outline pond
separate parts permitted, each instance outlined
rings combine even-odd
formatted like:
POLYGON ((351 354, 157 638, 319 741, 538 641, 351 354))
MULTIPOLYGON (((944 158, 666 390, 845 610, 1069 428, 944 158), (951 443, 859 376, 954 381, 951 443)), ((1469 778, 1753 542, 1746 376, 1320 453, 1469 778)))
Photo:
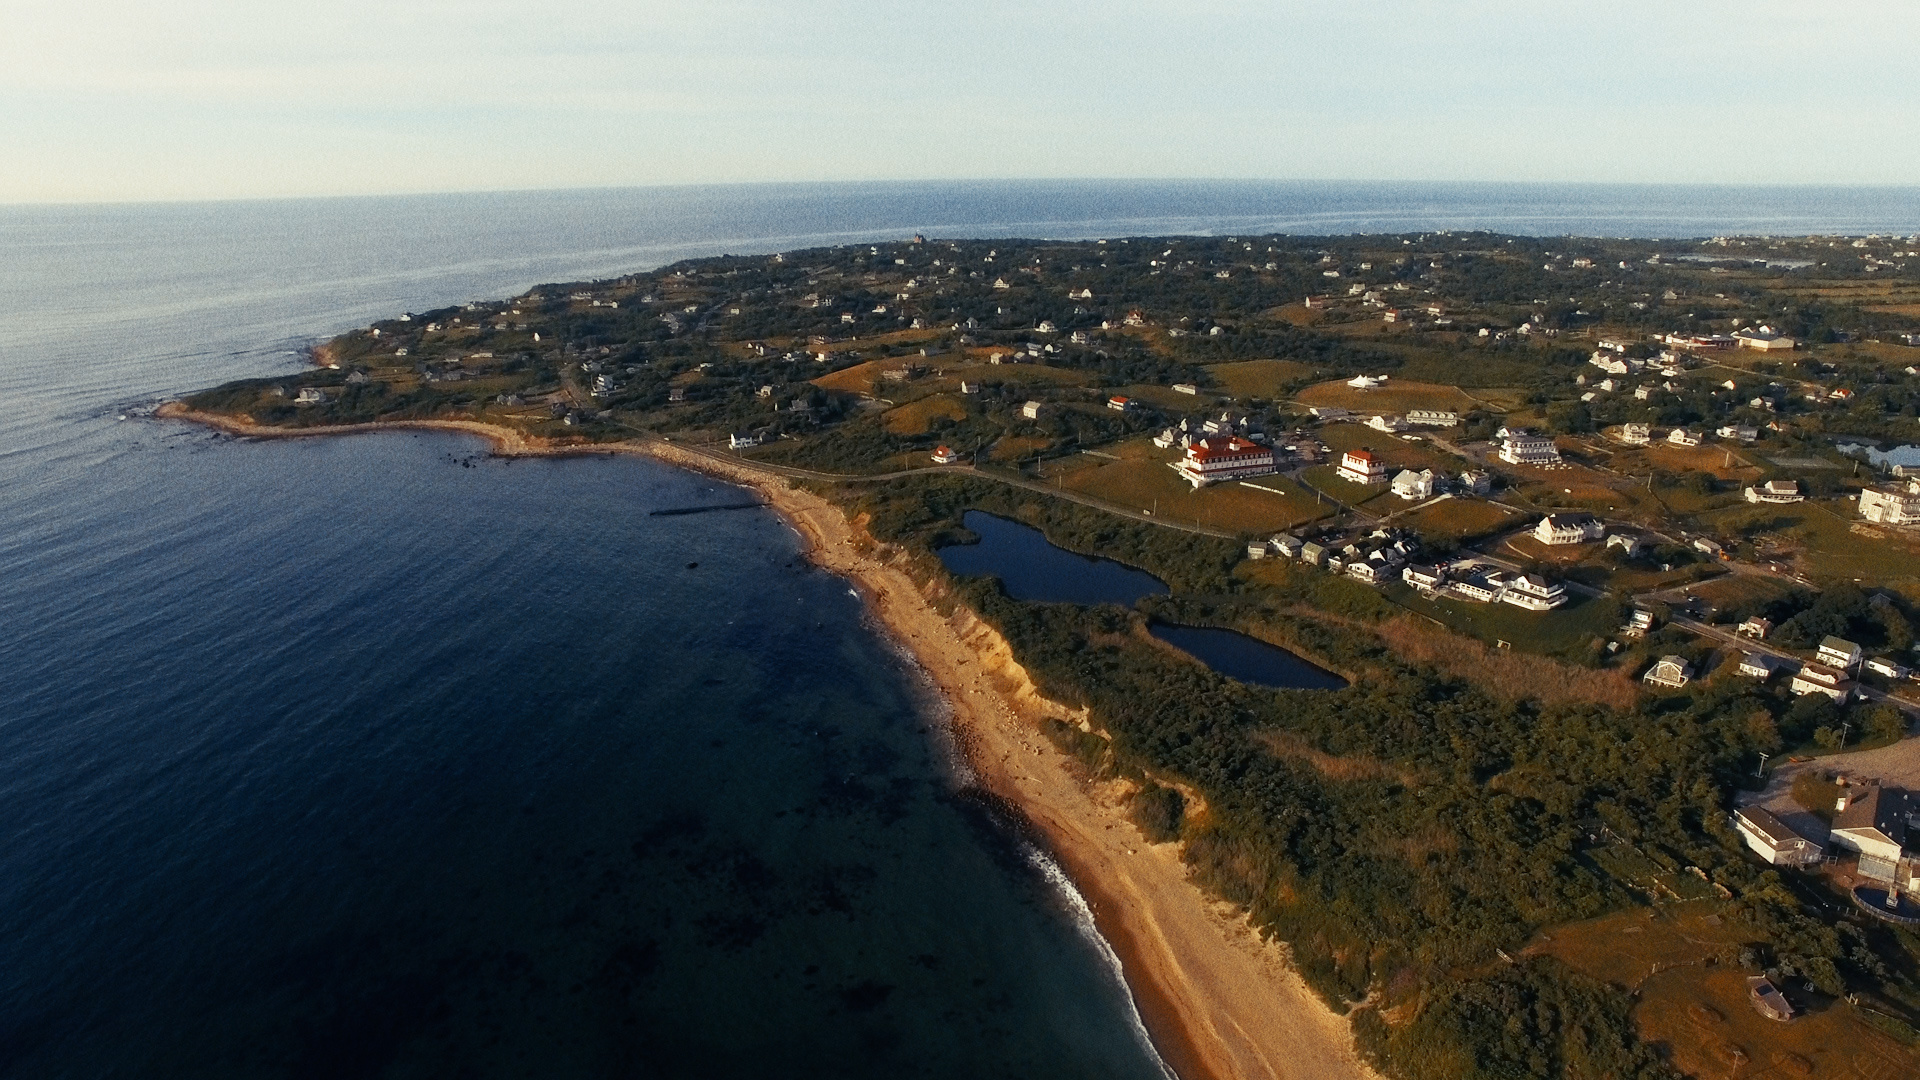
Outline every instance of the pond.
POLYGON ((1086 605, 1108 603, 1131 607, 1141 596, 1169 594, 1169 587, 1154 575, 1114 560, 1083 555, 1055 546, 1036 528, 979 511, 967 511, 962 519, 965 527, 980 537, 979 544, 943 546, 936 552, 948 569, 961 576, 992 575, 1000 578, 1008 594, 1022 601, 1072 603, 1086 605))
POLYGON ((1909 445, 1899 445, 1885 451, 1870 445, 1848 442, 1838 442, 1835 447, 1842 453, 1850 456, 1863 458, 1879 468, 1883 469, 1920 467, 1920 447, 1909 445))
POLYGON ((1251 684, 1276 688, 1333 690, 1345 688, 1349 683, 1340 676, 1319 667, 1285 649, 1229 629, 1153 622, 1148 629, 1154 637, 1191 655, 1218 673, 1251 684))

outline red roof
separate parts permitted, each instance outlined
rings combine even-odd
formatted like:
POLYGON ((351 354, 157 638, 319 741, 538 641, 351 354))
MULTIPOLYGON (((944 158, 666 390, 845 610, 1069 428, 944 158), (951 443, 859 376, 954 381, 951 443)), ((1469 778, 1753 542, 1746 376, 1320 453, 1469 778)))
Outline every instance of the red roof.
POLYGON ((1349 451, 1345 453, 1346 458, 1360 461, 1371 462, 1373 458, 1370 452, 1364 449, 1356 451, 1349 451))
POLYGON ((1188 459, 1200 462, 1229 457, 1245 456, 1258 453, 1271 454, 1268 448, 1236 436, 1228 437, 1216 437, 1198 440, 1188 448, 1188 459))

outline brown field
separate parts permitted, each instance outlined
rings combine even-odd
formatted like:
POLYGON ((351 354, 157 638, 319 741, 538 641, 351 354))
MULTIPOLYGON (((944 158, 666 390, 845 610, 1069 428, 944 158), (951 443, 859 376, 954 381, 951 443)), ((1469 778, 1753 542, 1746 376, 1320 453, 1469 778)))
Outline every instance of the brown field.
POLYGON ((1854 1008, 1805 993, 1796 981, 1787 988, 1789 998, 1806 1011, 1788 1024, 1763 1019, 1748 1002, 1743 972, 1735 962, 1740 944, 1754 935, 1732 919, 1732 909, 1714 900, 1622 912, 1545 931, 1526 952, 1550 955, 1587 974, 1638 993, 1634 1017, 1642 1037, 1663 1047, 1676 1067, 1696 1077, 1739 1077, 1743 1080, 1890 1080, 1920 1071, 1920 1055, 1870 1026, 1854 1008))
POLYGON ((1204 410, 1211 397, 1204 389, 1198 397, 1177 392, 1166 386, 1143 384, 1132 384, 1108 391, 1109 396, 1123 396, 1176 413, 1204 410))
POLYGON ((1644 474, 1652 469, 1680 472, 1695 471, 1710 473, 1723 480, 1750 481, 1759 479, 1765 472, 1750 461, 1744 450, 1723 443, 1709 442, 1697 447, 1683 447, 1664 442, 1657 442, 1651 445, 1620 453, 1614 464, 1624 472, 1644 474))
POLYGON ((1305 327, 1317 324, 1321 318, 1321 311, 1307 308, 1302 304, 1290 304, 1275 308, 1262 313, 1263 317, 1285 322, 1292 325, 1305 327))
POLYGON ((1408 468, 1431 468, 1441 472, 1457 472, 1467 467, 1465 462, 1438 449, 1429 441, 1412 442, 1359 424, 1342 423, 1323 426, 1316 433, 1319 439, 1331 449, 1331 463, 1337 464, 1341 452, 1362 448, 1370 449, 1392 470, 1408 468))
POLYGON ((1789 582, 1761 574, 1742 573, 1730 574, 1694 585, 1691 589, 1691 593, 1718 607, 1755 602, 1765 602, 1784 597, 1795 591, 1797 587, 1789 582))
POLYGON ((967 413, 965 403, 952 395, 937 394, 887 410, 882 419, 885 429, 892 434, 913 435, 926 433, 933 418, 942 417, 956 421, 964 419, 967 413))
POLYGON ((1310 376, 1312 372, 1309 366, 1292 361, 1270 360, 1255 360, 1233 363, 1209 365, 1207 369, 1226 393, 1238 397, 1274 398, 1283 394, 1284 384, 1310 376))
POLYGON ((1516 515, 1508 509, 1484 500, 1468 498, 1452 498, 1433 504, 1397 520, 1400 525, 1411 529, 1428 539, 1476 537, 1499 531, 1504 525, 1517 521, 1516 515))
POLYGON ((1347 386, 1344 380, 1334 380, 1317 384, 1300 392, 1297 400, 1309 406, 1345 408, 1356 412, 1377 413, 1403 413, 1415 409, 1438 409, 1463 413, 1479 406, 1480 402, 1456 387, 1431 383, 1407 382, 1391 379, 1384 387, 1372 390, 1362 390, 1347 386))
POLYGON ((885 361, 869 361, 830 373, 811 380, 813 384, 824 389, 859 394, 872 394, 884 371, 901 369, 910 365, 904 360, 889 360, 885 361))
POLYGON ((1546 704, 1589 702, 1625 709, 1636 703, 1641 688, 1632 675, 1622 670, 1581 668, 1522 651, 1493 648, 1476 639, 1444 630, 1418 617, 1391 619, 1372 628, 1399 657, 1415 663, 1428 664, 1509 700, 1537 699, 1546 704))
POLYGON ((1049 438, 1041 436, 1004 436, 994 442, 989 454, 991 460, 999 462, 1009 462, 1021 460, 1044 449, 1052 443, 1049 438))
POLYGON ((1558 566, 1569 566, 1578 564, 1599 554, 1604 548, 1602 541, 1578 544, 1548 545, 1542 543, 1530 534, 1523 533, 1509 538, 1503 546, 1519 557, 1530 562, 1558 566))
POLYGON ((1547 469, 1498 463, 1497 468, 1507 472, 1510 484, 1522 497, 1538 506, 1587 510, 1593 512, 1629 512, 1640 515, 1659 511, 1659 504, 1641 489, 1632 487, 1630 480, 1579 465, 1556 469, 1547 469))

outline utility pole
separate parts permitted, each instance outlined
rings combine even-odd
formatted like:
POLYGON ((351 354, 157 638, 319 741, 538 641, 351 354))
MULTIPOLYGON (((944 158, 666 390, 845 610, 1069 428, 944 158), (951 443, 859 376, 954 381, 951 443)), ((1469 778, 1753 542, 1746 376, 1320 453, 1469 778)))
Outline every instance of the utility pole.
POLYGON ((1764 767, 1766 762, 1771 756, 1764 752, 1759 753, 1760 760, 1755 773, 1756 778, 1764 778, 1764 767))

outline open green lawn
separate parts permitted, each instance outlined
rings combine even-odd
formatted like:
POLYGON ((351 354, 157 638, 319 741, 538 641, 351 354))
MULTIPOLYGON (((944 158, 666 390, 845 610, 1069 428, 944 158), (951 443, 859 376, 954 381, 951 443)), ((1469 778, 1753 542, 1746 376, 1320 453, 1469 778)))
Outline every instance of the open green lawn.
POLYGON ((1567 604, 1548 612, 1535 613, 1507 604, 1481 604, 1446 598, 1427 599, 1410 587, 1396 582, 1383 590, 1390 599, 1415 612, 1435 619, 1452 629, 1494 645, 1503 640, 1516 649, 1546 655, 1568 655, 1578 651, 1589 637, 1607 637, 1619 629, 1609 614, 1611 606, 1584 596, 1570 595, 1567 604))
POLYGON ((1169 466, 1180 457, 1178 450, 1155 447, 1149 438, 1141 438, 1046 464, 1041 475, 1065 488, 1168 519, 1257 535, 1284 531, 1338 511, 1338 507, 1320 502, 1293 482, 1278 475, 1255 478, 1249 482, 1213 484, 1197 490, 1169 466))
POLYGON ((1701 524, 1723 534, 1771 537, 1788 549, 1798 549, 1798 563, 1805 574, 1816 581, 1855 580, 1870 584, 1920 581, 1920 537, 1905 530, 1870 525, 1855 518, 1851 499, 1780 505, 1756 505, 1741 503, 1700 517, 1701 524))

